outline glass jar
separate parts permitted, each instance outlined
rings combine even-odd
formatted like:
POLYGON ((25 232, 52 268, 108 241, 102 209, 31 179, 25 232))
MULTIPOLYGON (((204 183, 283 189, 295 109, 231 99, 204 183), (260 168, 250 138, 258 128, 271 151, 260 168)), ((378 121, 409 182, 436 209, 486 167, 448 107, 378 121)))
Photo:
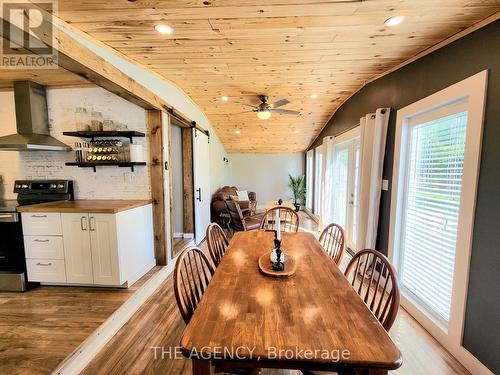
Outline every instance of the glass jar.
POLYGON ((81 107, 77 107, 75 111, 75 120, 76 130, 79 131, 88 131, 89 129, 89 114, 86 109, 86 108, 81 107))
POLYGON ((103 129, 103 117, 101 112, 93 111, 92 110, 91 119, 90 130, 93 131, 102 131, 103 129))

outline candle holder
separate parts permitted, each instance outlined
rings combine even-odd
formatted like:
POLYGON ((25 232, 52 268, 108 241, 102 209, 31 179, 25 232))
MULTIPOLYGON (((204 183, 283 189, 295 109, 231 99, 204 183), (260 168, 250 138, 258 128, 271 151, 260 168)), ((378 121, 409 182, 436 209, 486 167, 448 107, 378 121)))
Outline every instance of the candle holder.
POLYGON ((283 271, 285 267, 284 263, 282 258, 284 258, 284 255, 281 249, 281 240, 279 240, 275 238, 274 240, 276 256, 276 261, 272 263, 272 266, 273 270, 279 271, 283 271))

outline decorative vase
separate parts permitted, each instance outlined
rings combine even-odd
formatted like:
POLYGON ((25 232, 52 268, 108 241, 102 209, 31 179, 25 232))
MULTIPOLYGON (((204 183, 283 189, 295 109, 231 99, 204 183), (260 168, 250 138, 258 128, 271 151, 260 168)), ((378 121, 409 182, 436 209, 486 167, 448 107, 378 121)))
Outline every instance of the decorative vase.
POLYGON ((299 212, 301 205, 298 203, 294 203, 296 213, 297 212, 299 212))

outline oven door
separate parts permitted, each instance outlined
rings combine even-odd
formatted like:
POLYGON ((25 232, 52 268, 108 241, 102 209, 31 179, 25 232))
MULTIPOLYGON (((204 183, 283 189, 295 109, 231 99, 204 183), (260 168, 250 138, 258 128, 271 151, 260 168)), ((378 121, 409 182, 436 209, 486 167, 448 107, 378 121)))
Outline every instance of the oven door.
POLYGON ((15 212, 0 212, 0 272, 13 272, 17 273, 24 272, 25 267, 23 238, 21 222, 19 219, 19 214, 15 212))

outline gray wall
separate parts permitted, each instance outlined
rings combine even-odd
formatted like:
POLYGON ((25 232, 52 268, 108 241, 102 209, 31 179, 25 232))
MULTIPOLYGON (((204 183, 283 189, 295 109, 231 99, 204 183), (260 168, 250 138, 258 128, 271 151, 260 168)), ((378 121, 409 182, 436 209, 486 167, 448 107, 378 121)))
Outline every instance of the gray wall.
MULTIPOLYGON (((364 114, 369 113, 380 107, 389 107, 393 109, 390 119, 383 174, 385 179, 391 180, 392 176, 395 132, 396 110, 466 78, 484 69, 489 69, 489 76, 481 162, 473 238, 469 286, 464 336, 464 346, 495 373, 500 373, 500 336, 498 332, 500 325, 500 201, 498 195, 500 191, 500 106, 500 21, 497 21, 367 85, 352 97, 333 115, 328 124, 313 144, 313 148, 321 143, 322 138, 328 135, 335 135, 355 125, 364 114)), ((390 217, 390 192, 382 191, 377 244, 377 249, 387 254, 390 217)))

